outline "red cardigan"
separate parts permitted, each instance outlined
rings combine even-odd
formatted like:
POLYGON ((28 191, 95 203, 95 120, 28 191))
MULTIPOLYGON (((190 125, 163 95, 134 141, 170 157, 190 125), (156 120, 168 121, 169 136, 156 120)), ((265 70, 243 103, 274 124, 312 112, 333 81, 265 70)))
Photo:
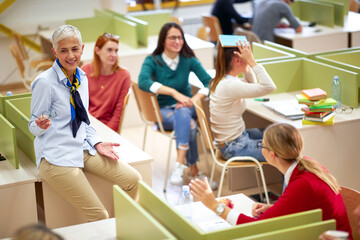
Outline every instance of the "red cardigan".
POLYGON ((89 93, 89 113, 112 129, 117 132, 119 127, 120 117, 123 111, 123 107, 124 99, 128 92, 131 84, 130 75, 128 71, 124 69, 117 71, 113 74, 109 75, 100 75, 96 78, 90 75, 94 72, 93 64, 89 63, 82 66, 82 70, 86 73, 88 79, 89 93))
POLYGON ((336 195, 326 183, 314 174, 307 171, 300 171, 296 166, 290 178, 289 183, 281 197, 275 202, 275 204, 266 211, 258 218, 249 217, 243 214, 240 214, 236 224, 239 224, 276 217, 280 216, 319 208, 322 209, 323 215, 323 220, 336 219, 336 229, 349 232, 349 239, 352 239, 351 229, 344 204, 341 194, 336 195))

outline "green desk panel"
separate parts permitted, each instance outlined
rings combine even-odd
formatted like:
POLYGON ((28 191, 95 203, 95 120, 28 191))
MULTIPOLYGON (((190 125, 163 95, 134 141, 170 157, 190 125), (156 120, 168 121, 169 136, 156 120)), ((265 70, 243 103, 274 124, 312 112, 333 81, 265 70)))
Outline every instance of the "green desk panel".
POLYGON ((6 117, 5 101, 7 100, 26 97, 31 97, 31 92, 29 92, 30 93, 17 94, 9 96, 2 96, 0 93, 0 102, 1 100, 0 107, 0 113, 2 114, 6 117))
POLYGON ((114 206, 116 225, 116 234, 118 239, 145 239, 149 240, 166 239, 177 239, 147 212, 126 193, 118 186, 114 184, 113 188, 114 202, 114 206))
POLYGON ((27 97, 23 98, 19 98, 5 101, 6 102, 5 106, 7 114, 7 119, 14 125, 16 129, 16 133, 17 143, 21 150, 36 164, 36 160, 35 156, 34 145, 33 143, 35 138, 29 130, 28 128, 28 124, 30 120, 31 110, 31 97, 27 97))
POLYGON ((332 4, 303 0, 298 0, 289 6, 291 7, 293 12, 299 19, 304 21, 315 22, 318 24, 330 27, 334 27, 334 7, 332 4))
POLYGON ((297 57, 293 54, 277 49, 261 44, 254 42, 252 45, 252 49, 255 60, 259 63, 278 60, 293 58, 297 57))
POLYGON ((300 225, 295 227, 287 228, 280 230, 265 233, 251 236, 243 238, 237 238, 240 240, 290 240, 288 239, 295 240, 317 240, 320 234, 328 230, 336 230, 336 224, 335 220, 327 220, 329 221, 320 222, 309 224, 300 225))
POLYGON ((166 23, 170 21, 171 17, 171 12, 168 10, 153 10, 149 11, 144 11, 128 13, 128 16, 131 16, 149 23, 148 33, 150 36, 154 35, 158 35, 162 26, 166 23))
POLYGON ((288 53, 291 54, 295 55, 297 57, 308 57, 309 55, 310 54, 303 51, 288 47, 280 44, 265 40, 264 43, 264 45, 269 47, 283 51, 288 53))
MULTIPOLYGON (((137 40, 138 44, 143 46, 147 47, 148 41, 148 26, 149 26, 148 22, 142 20, 132 16, 118 13, 114 11, 107 9, 106 8, 103 12, 114 17, 118 17, 132 22, 136 24, 136 30, 137 40)), ((126 34, 126 33, 127 32, 123 33, 126 34)))
POLYGON ((342 96, 341 100, 343 104, 357 108, 359 99, 358 86, 359 86, 358 82, 359 74, 355 72, 350 71, 320 62, 305 58, 294 58, 296 59, 283 60, 263 63, 263 65, 275 83, 277 87, 276 93, 295 91, 312 88, 320 88, 326 91, 331 98, 331 86, 334 76, 338 75, 342 86, 341 92, 342 96))
POLYGON ((95 42, 97 38, 101 35, 106 32, 110 33, 114 33, 113 28, 114 30, 114 25, 113 20, 111 17, 107 16, 97 16, 99 17, 83 18, 75 19, 71 19, 65 20, 66 24, 72 25, 78 28, 81 33, 83 42, 95 42))
POLYGON ((207 232, 203 231, 198 227, 179 213, 174 207, 170 205, 164 200, 158 197, 154 191, 147 185, 143 181, 139 181, 139 204, 165 227, 175 236, 179 239, 211 239, 215 240, 222 239, 231 239, 249 236, 256 234, 287 228, 310 223, 320 222, 322 218, 322 214, 320 209, 269 219, 235 226, 230 228, 207 232))
POLYGON ((0 130, 1 134, 0 141, 0 153, 17 169, 19 169, 19 163, 17 151, 17 145, 15 128, 1 113, 0 115, 0 130))

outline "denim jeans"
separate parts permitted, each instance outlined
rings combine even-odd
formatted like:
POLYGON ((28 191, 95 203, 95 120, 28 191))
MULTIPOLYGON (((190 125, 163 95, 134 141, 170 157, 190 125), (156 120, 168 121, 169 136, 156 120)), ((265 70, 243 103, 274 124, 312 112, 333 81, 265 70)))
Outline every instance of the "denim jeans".
POLYGON ((190 166, 196 163, 198 159, 197 138, 197 129, 196 118, 197 120, 196 112, 194 106, 190 108, 184 107, 177 109, 173 107, 169 107, 161 108, 160 110, 163 120, 163 126, 165 130, 170 131, 175 130, 176 149, 180 148, 188 150, 186 154, 187 165, 190 166), (191 119, 193 119, 194 124, 193 128, 191 128, 191 119), (186 148, 181 146, 189 146, 186 148))
POLYGON ((257 148, 257 142, 262 140, 263 136, 263 129, 253 128, 251 129, 245 129, 243 133, 239 137, 234 140, 230 142, 225 143, 223 147, 220 150, 220 151, 222 155, 225 159, 230 159, 231 157, 238 156, 250 156, 255 158, 259 161, 264 163, 265 159, 261 152, 262 151, 257 148))

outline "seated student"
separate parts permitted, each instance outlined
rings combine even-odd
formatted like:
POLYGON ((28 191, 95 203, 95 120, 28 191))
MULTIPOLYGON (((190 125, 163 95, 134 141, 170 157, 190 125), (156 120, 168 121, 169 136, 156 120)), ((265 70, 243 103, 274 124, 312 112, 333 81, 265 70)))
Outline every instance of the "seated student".
POLYGON ((88 116, 88 81, 85 73, 78 67, 84 47, 79 30, 72 25, 63 25, 56 29, 52 36, 53 52, 56 57, 52 67, 37 76, 31 86, 32 95, 31 104, 31 118, 29 124, 29 130, 35 136, 34 145, 37 165, 39 169, 39 174, 52 188, 66 199, 85 216, 87 222, 109 218, 108 213, 85 176, 84 171, 104 178, 113 183, 118 185, 134 199, 138 198, 138 180, 142 178, 135 169, 119 158, 112 146, 119 146, 119 143, 102 142, 95 130, 90 123, 88 116))
POLYGON ((157 47, 151 55, 147 56, 142 66, 138 81, 140 89, 157 94, 157 99, 159 104, 165 130, 175 130, 175 135, 177 151, 177 158, 175 166, 170 179, 170 183, 174 185, 179 185, 183 184, 183 173, 185 168, 189 165, 191 177, 198 177, 203 178, 204 176, 197 168, 198 155, 197 146, 197 125, 196 121, 197 117, 193 103, 198 99, 205 98, 208 94, 207 86, 211 78, 196 57, 193 51, 186 42, 182 28, 177 23, 166 23, 160 30, 157 47), (189 75, 192 70, 203 84, 206 88, 200 89, 198 93, 192 96, 189 81, 189 75))
POLYGON ((129 90, 131 82, 129 72, 119 66, 118 55, 118 49, 119 37, 105 32, 103 35, 99 36, 95 44, 94 51, 94 58, 92 62, 84 65, 80 68, 86 73, 89 83, 89 113, 118 133, 120 119, 123 109, 124 100, 129 90))
POLYGON ((256 146, 257 142, 262 139, 263 132, 259 129, 246 129, 245 123, 242 116, 246 108, 245 98, 252 98, 262 96, 273 92, 276 88, 274 83, 264 68, 255 61, 249 44, 245 45, 240 42, 234 47, 227 47, 225 48, 218 44, 218 51, 216 61, 216 77, 211 81, 210 100, 210 114, 211 128, 216 142, 218 143, 221 154, 226 159, 236 156, 251 156, 261 161, 265 161, 264 157, 256 146), (237 78, 240 73, 244 74, 244 78, 237 78))
MULTIPOLYGON (((213 6, 211 13, 212 15, 216 16, 219 20, 222 30, 223 34, 227 34, 229 35, 233 34, 233 21, 240 25, 243 25, 244 23, 248 23, 250 19, 245 17, 242 17, 236 10, 233 5, 233 4, 232 0, 216 0, 213 6)), ((246 2, 245 0, 243 1, 240 2, 246 2)))
POLYGON ((342 197, 339 192, 340 186, 334 177, 330 174, 317 162, 301 155, 303 144, 303 140, 301 134, 296 128, 289 124, 283 123, 276 123, 271 125, 265 130, 263 140, 258 145, 269 164, 277 168, 285 177, 285 189, 282 195, 273 205, 259 203, 255 203, 252 208, 252 217, 247 216, 219 203, 215 198, 209 185, 207 179, 203 181, 198 179, 191 181, 190 185, 193 196, 199 199, 203 204, 233 225, 261 220, 304 211, 316 209, 322 209, 323 220, 336 219, 336 229, 349 232, 349 239, 352 239, 351 234, 351 229, 342 197))
POLYGON ((277 27, 290 27, 294 28, 296 32, 302 32, 302 26, 293 14, 289 6, 294 0, 267 0, 263 1, 256 7, 252 23, 252 31, 257 34, 257 35, 262 41, 266 40, 270 41, 274 41, 274 29, 277 27), (291 26, 289 26, 282 24, 279 25, 281 18, 286 18, 291 26))

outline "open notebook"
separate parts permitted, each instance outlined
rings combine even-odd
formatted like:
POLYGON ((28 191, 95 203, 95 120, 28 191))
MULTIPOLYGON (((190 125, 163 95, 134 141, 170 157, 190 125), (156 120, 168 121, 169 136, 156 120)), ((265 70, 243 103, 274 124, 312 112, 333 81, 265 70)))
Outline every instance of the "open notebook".
POLYGON ((296 120, 301 119, 304 117, 304 113, 305 112, 301 111, 301 108, 307 106, 303 104, 299 104, 297 100, 293 99, 295 100, 278 101, 268 102, 262 103, 262 105, 280 115, 288 119, 292 120, 296 120))

